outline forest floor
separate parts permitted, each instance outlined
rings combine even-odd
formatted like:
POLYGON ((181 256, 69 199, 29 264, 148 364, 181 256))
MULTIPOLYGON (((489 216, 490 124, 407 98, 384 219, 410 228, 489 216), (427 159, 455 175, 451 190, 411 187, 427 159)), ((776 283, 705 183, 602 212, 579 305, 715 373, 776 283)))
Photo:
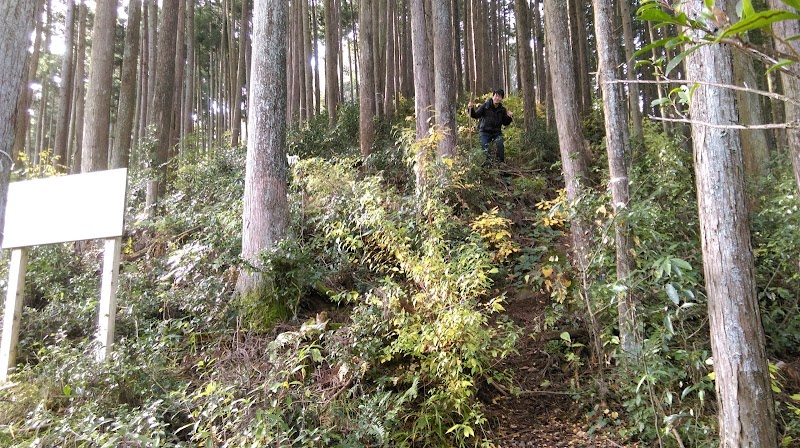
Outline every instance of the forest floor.
POLYGON ((590 433, 590 423, 586 418, 586 406, 574 401, 571 388, 576 380, 580 381, 581 371, 562 371, 562 360, 548 353, 546 346, 550 342, 541 337, 537 340, 532 336, 543 320, 546 306, 551 299, 544 294, 516 293, 509 291, 506 307, 507 315, 524 330, 518 346, 518 354, 508 358, 501 367, 511 373, 513 384, 519 389, 514 392, 484 387, 478 396, 487 404, 486 409, 489 418, 493 423, 493 440, 499 448, 521 448, 525 447, 550 448, 632 448, 636 445, 621 445, 613 441, 614 434, 610 427, 590 433))

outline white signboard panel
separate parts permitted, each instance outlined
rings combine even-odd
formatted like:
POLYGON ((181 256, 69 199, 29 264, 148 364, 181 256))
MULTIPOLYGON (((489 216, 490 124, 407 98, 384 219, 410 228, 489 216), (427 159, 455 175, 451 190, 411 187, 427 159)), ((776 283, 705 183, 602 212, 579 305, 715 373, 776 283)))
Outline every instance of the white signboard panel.
POLYGON ((77 175, 54 177, 43 179, 11 183, 9 189, 4 228, 3 248, 15 248, 63 242, 117 237, 122 235, 125 206, 127 169, 117 169, 77 175))

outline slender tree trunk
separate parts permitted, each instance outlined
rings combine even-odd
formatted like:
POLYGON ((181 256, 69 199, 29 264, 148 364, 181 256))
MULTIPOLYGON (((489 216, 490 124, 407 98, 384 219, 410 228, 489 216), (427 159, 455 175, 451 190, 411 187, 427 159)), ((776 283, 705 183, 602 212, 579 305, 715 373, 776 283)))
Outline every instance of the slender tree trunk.
POLYGON ((154 207, 165 191, 167 175, 167 165, 170 143, 170 135, 173 107, 175 79, 175 56, 173 52, 176 47, 178 12, 179 5, 178 0, 163 0, 162 7, 163 17, 159 31, 157 70, 154 97, 160 99, 151 106, 153 134, 157 140, 155 152, 151 158, 150 166, 153 171, 147 184, 146 203, 146 208, 151 215, 155 212, 154 207))
POLYGON ((543 31, 541 15, 539 7, 539 0, 533 0, 533 21, 534 51, 535 69, 536 103, 543 104, 546 102, 546 96, 549 96, 549 87, 547 84, 547 71, 544 59, 545 48, 543 31))
POLYGON ((432 106, 434 101, 432 97, 433 89, 433 75, 431 71, 432 64, 428 58, 427 45, 428 47, 425 19, 425 5, 424 0, 411 0, 411 34, 413 45, 414 82, 415 98, 416 130, 417 139, 427 138, 428 134, 432 106))
POLYGON ((12 159, 15 163, 19 162, 24 150, 31 122, 31 118, 28 112, 31 106, 32 100, 32 91, 30 87, 31 82, 36 79, 41 51, 43 31, 42 10, 44 6, 44 0, 35 0, 35 27, 34 34, 33 51, 27 61, 27 74, 23 84, 23 91, 16 109, 17 113, 13 147, 11 153, 12 159))
MULTIPOLYGON (((25 60, 30 42, 30 34, 34 27, 34 18, 35 4, 34 0, 17 0, 13 2, 5 1, 0 3, 0 27, 3 31, 3 39, 0 45, 0 156, 0 224, 0 230, 4 227, 8 190, 12 165, 12 161, 9 156, 12 152, 15 136, 15 127, 17 123, 17 108, 21 97, 28 88, 24 86, 25 76, 25 60)), ((0 248, 3 242, 3 233, 0 231, 0 248)))
POLYGON ((535 108, 534 80, 532 54, 530 43, 529 9, 527 0, 515 0, 515 14, 518 39, 517 45, 518 51, 518 73, 522 88, 520 93, 522 97, 525 129, 529 133, 533 131, 535 120, 536 119, 535 108))
POLYGON ((383 116, 383 101, 385 78, 385 47, 384 43, 385 37, 385 14, 381 14, 385 9, 386 0, 373 0, 372 14, 373 28, 373 62, 375 89, 373 93, 375 102, 376 115, 379 117, 383 116))
MULTIPOLYGON (((156 74, 158 47, 158 4, 157 0, 149 0, 150 2, 148 10, 149 14, 148 21, 148 37, 149 43, 148 56, 149 58, 148 86, 147 90, 148 94, 148 99, 147 104, 151 106, 154 102, 154 98, 156 74)), ((150 114, 148 111, 148 124, 150 121, 150 114)))
POLYGON ((374 140, 374 124, 373 119, 376 115, 375 100, 374 65, 372 49, 373 41, 373 33, 372 10, 374 0, 360 0, 360 32, 359 36, 360 68, 360 82, 359 86, 360 106, 360 146, 361 154, 365 157, 371 153, 374 140))
POLYGON ((68 159, 69 133, 72 101, 74 65, 73 50, 74 45, 73 20, 76 5, 71 1, 66 4, 64 40, 65 44, 65 51, 61 69, 61 80, 59 92, 59 106, 57 118, 53 163, 58 172, 64 173, 68 171, 68 159))
POLYGON ((393 19, 395 15, 394 5, 394 1, 388 1, 385 13, 385 21, 387 26, 386 30, 386 43, 385 58, 386 62, 385 79, 385 89, 383 101, 384 114, 390 117, 394 115, 394 108, 395 86, 394 82, 396 77, 395 72, 395 32, 393 19))
POLYGON ((178 0, 178 9, 177 30, 174 53, 175 63, 174 88, 175 92, 172 104, 172 116, 170 132, 168 155, 167 160, 171 160, 177 155, 179 142, 181 137, 180 133, 182 120, 181 116, 182 110, 182 95, 186 58, 186 49, 184 43, 185 39, 186 17, 186 3, 182 0, 178 0))
POLYGON ((248 117, 250 134, 248 141, 243 214, 242 258, 255 268, 240 271, 236 291, 245 299, 253 299, 255 303, 265 303, 268 308, 269 320, 277 320, 287 316, 286 304, 274 303, 265 293, 268 283, 260 271, 259 255, 272 247, 286 235, 289 223, 289 212, 287 196, 288 185, 288 168, 285 150, 286 130, 286 55, 288 2, 281 0, 256 0, 254 4, 253 31, 253 63, 248 117))
POLYGON ((464 0, 464 14, 463 18, 464 28, 464 34, 463 38, 464 44, 464 83, 463 90, 470 93, 470 97, 475 94, 474 85, 474 76, 475 70, 473 66, 474 57, 474 53, 472 45, 473 39, 473 30, 472 11, 471 6, 472 2, 469 0, 464 0))
MULTIPOLYGON (((328 111, 329 123, 329 128, 335 128, 337 121, 337 114, 339 94, 338 90, 337 65, 338 58, 336 52, 338 48, 337 41, 335 20, 336 14, 334 10, 335 0, 323 0, 325 12, 325 74, 326 96, 326 106, 328 111)), ((371 22, 371 15, 369 19, 371 22)))
POLYGON ((196 63, 195 54, 195 38, 194 31, 195 27, 194 20, 195 3, 194 0, 186 0, 186 23, 187 27, 186 32, 187 64, 186 81, 184 87, 183 96, 184 94, 183 102, 184 110, 182 114, 183 118, 182 129, 181 135, 185 138, 194 132, 193 127, 194 122, 193 117, 195 74, 195 67, 196 63))
MULTIPOLYGON (((694 88, 690 109, 694 155, 704 272, 707 292, 718 411, 720 448, 759 447, 777 447, 776 425, 764 335, 756 292, 754 265, 744 188, 742 152, 738 130, 714 128, 701 124, 730 125, 738 123, 734 91, 702 83, 694 88)), ((685 58, 687 81, 729 85, 733 83, 731 48, 723 45, 703 45, 685 58)), ((689 0, 686 11, 689 17, 699 16, 704 6, 703 0, 689 0)))
POLYGON ((125 45, 122 72, 119 105, 117 115, 117 123, 115 128, 114 149, 112 153, 111 168, 128 168, 131 144, 131 137, 134 121, 134 113, 136 93, 136 82, 139 51, 141 6, 141 0, 129 0, 128 19, 125 37, 125 45))
POLYGON ((457 136, 455 99, 456 85, 453 69, 455 63, 452 37, 452 12, 450 8, 450 0, 433 0, 434 42, 436 42, 434 56, 434 70, 435 92, 436 122, 439 130, 443 135, 438 144, 437 153, 439 159, 451 157, 455 149, 457 136))
POLYGON ((461 56, 461 48, 462 36, 460 28, 460 19, 459 0, 451 0, 452 24, 451 28, 453 33, 452 37, 454 57, 456 96, 457 97, 464 91, 463 76, 463 60, 461 56))
MULTIPOLYGON (((623 85, 617 82, 616 68, 620 65, 617 42, 614 33, 614 8, 612 3, 605 0, 594 0, 594 21, 599 63, 598 76, 602 95, 606 135, 606 144, 610 177, 609 186, 612 196, 612 208, 615 214, 616 271, 618 283, 627 286, 628 279, 635 265, 631 255, 632 245, 631 229, 626 219, 619 215, 628 208, 629 196, 628 159, 630 152, 625 94, 623 85)), ((636 312, 637 302, 630 292, 630 287, 618 294, 618 315, 620 338, 620 347, 625 358, 636 358, 641 351, 641 338, 638 333, 636 312)))
MULTIPOLYGON (((317 14, 317 4, 316 0, 312 0, 312 6, 311 10, 312 18, 312 25, 311 30, 312 34, 313 52, 314 70, 313 74, 314 78, 314 98, 315 96, 314 109, 315 115, 319 115, 321 111, 321 89, 319 63, 319 42, 317 14)), ((350 72, 352 75, 352 67, 350 72)))
POLYGON ((627 1, 618 1, 623 31, 623 39, 625 55, 627 86, 627 94, 629 102, 628 106, 632 135, 631 134, 633 145, 642 145, 644 138, 642 124, 642 113, 640 107, 640 92, 634 58, 635 48, 632 25, 632 20, 630 6, 627 1))
POLYGON ((70 174, 79 174, 82 163, 82 134, 84 125, 85 95, 85 64, 86 42, 86 33, 88 13, 88 7, 84 2, 77 6, 79 7, 78 28, 78 33, 76 61, 74 97, 75 121, 73 128, 75 129, 75 148, 71 163, 70 174))
MULTIPOLYGON (((776 49, 789 53, 800 53, 800 43, 795 39, 790 41, 789 39, 800 34, 800 22, 794 20, 777 22, 773 24, 773 29, 777 37, 784 39, 775 43, 776 49)), ((800 194, 800 131, 796 128, 786 129, 786 137, 790 152, 794 175, 798 191, 800 194)), ((800 82, 798 78, 800 71, 794 63, 793 68, 794 73, 790 74, 782 73, 781 78, 785 95, 791 98, 800 98, 800 82)), ((800 106, 794 103, 785 102, 785 121, 792 123, 800 120, 800 106)), ((769 4, 772 9, 778 9, 791 10, 783 2, 776 0, 769 0, 769 4)))
POLYGON ((303 0, 302 5, 303 35, 304 54, 305 80, 305 85, 304 94, 306 95, 307 115, 308 118, 313 117, 316 113, 314 105, 314 95, 313 72, 313 68, 311 64, 313 54, 312 49, 312 30, 310 26, 310 18, 308 0, 303 0))
MULTIPOLYGON (((569 46, 569 30, 565 13, 567 0, 546 0, 544 4, 545 25, 548 59, 550 68, 552 93, 561 154, 562 170, 566 187, 566 195, 569 203, 574 203, 578 201, 581 188, 588 173, 583 153, 583 137, 577 108, 579 103, 574 77, 574 67, 569 46)), ((575 266, 583 279, 583 290, 595 352, 599 356, 602 352, 600 337, 601 330, 586 289, 586 280, 591 242, 589 235, 590 224, 584 221, 577 213, 570 218, 570 233, 573 246, 575 266)))
POLYGON ((98 0, 95 12, 95 18, 92 34, 92 45, 89 80, 87 92, 88 103, 86 108, 83 132, 82 148, 83 152, 81 170, 84 173, 108 169, 108 159, 111 98, 113 67, 114 33, 116 18, 117 0, 98 0))
POLYGON ((245 81, 246 67, 246 51, 248 42, 250 14, 249 9, 248 0, 242 0, 241 9, 242 7, 242 14, 240 26, 238 56, 238 63, 236 79, 236 87, 234 91, 233 113, 231 133, 231 146, 238 147, 240 142, 242 119, 242 103, 243 89, 245 81))

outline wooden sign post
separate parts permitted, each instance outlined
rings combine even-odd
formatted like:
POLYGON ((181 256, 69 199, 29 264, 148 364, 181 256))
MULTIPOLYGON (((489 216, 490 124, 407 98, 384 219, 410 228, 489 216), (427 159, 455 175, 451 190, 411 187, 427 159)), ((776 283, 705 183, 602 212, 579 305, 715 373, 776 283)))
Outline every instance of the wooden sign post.
POLYGON ((127 177, 127 169, 118 169, 71 176, 52 177, 44 179, 12 183, 9 187, 4 234, 3 248, 12 249, 0 354, 0 382, 5 382, 10 371, 14 368, 18 338, 29 246, 93 239, 105 239, 105 246, 97 338, 99 344, 98 359, 103 361, 109 354, 113 343, 116 308, 116 295, 124 219, 127 177))

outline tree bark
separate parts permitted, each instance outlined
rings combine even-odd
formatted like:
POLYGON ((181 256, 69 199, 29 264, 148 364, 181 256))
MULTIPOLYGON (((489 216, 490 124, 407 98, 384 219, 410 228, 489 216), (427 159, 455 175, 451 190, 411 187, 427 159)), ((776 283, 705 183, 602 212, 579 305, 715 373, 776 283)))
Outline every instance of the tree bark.
POLYGON ((424 0, 411 0, 411 34, 413 45, 414 84, 415 98, 416 130, 417 139, 424 139, 428 134, 431 110, 433 103, 432 93, 433 87, 433 75, 430 70, 431 64, 427 50, 427 37, 425 19, 425 5, 424 0))
POLYGON ((642 113, 640 107, 640 93, 634 59, 635 45, 633 34, 630 6, 627 1, 619 1, 621 19, 623 30, 623 39, 625 55, 626 73, 626 77, 629 82, 627 86, 629 104, 628 107, 631 125, 633 145, 643 145, 642 113))
POLYGON ((242 0, 241 6, 242 16, 240 19, 240 26, 238 56, 238 62, 233 101, 233 113, 231 133, 231 146, 238 147, 240 142, 243 106, 243 89, 246 76, 246 51, 248 43, 250 14, 249 9, 248 0, 242 0))
MULTIPOLYGON (((338 59, 336 52, 338 48, 337 41, 335 21, 336 14, 333 9, 335 4, 335 0, 324 0, 323 3, 325 11, 325 65, 326 107, 328 112, 329 122, 329 127, 332 128, 336 126, 339 94, 338 87, 337 63, 338 59)), ((361 22, 365 21, 362 17, 361 22)), ((371 22, 371 15, 369 18, 371 22)))
POLYGON ((373 42, 373 27, 372 16, 373 0, 360 0, 360 32, 358 41, 360 56, 360 82, 359 86, 360 102, 360 146, 361 154, 365 157, 371 153, 374 140, 374 124, 373 119, 376 115, 375 98, 374 65, 372 48, 373 42))
MULTIPOLYGON (((568 203, 578 202, 581 188, 588 173, 583 153, 583 137, 577 108, 580 101, 576 97, 574 67, 571 57, 569 30, 565 13, 567 0, 546 0, 544 4, 545 26, 548 60, 550 69, 552 97, 554 105, 555 120, 559 139, 562 167, 568 203)), ((570 219, 570 233, 574 256, 573 263, 586 285, 586 281, 591 243, 589 235, 590 225, 581 218, 579 214, 574 214, 570 219)), ((588 291, 584 289, 583 294, 587 307, 590 328, 593 335, 594 350, 598 356, 602 353, 600 337, 600 326, 591 305, 591 300, 588 296, 588 291)))
POLYGON ((116 20, 117 0, 98 0, 95 12, 95 16, 92 34, 92 45, 89 80, 87 91, 87 102, 83 132, 82 147, 82 159, 81 172, 85 173, 108 169, 111 96, 113 69, 114 32, 116 20))
MULTIPOLYGON (((183 109, 182 118, 183 118, 181 135, 185 138, 194 132, 193 126, 194 122, 193 118, 194 104, 195 67, 196 63, 195 54, 195 27, 194 23, 195 9, 195 4, 194 0, 186 0, 186 43, 187 55, 185 83, 183 93, 183 109)), ((182 142, 185 146, 184 140, 182 142)))
POLYGON ((443 134, 437 145, 437 155, 439 159, 451 157, 455 149, 457 136, 456 125, 455 96, 455 75, 453 71, 454 63, 452 33, 452 12, 450 8, 450 0, 432 0, 433 6, 434 34, 434 69, 436 120, 438 130, 443 134))
POLYGON ((114 147, 112 153, 111 168, 128 168, 129 160, 131 145, 131 138, 134 122, 134 113, 136 94, 136 82, 139 51, 141 7, 141 0, 129 0, 128 21, 126 28, 125 41, 119 103, 115 130, 114 147))
MULTIPOLYGON (((778 41, 775 43, 776 49, 789 53, 800 52, 800 43, 796 40, 787 40, 792 37, 800 34, 800 22, 792 20, 773 23, 773 30, 778 37, 782 38, 783 42, 778 41)), ((786 131, 786 137, 789 148, 793 170, 798 192, 800 195, 800 130, 793 128, 786 131)), ((781 78, 785 95, 791 98, 800 98, 800 80, 796 77, 800 75, 800 69, 796 68, 797 64, 792 65, 794 74, 781 73, 781 78)), ((789 102, 785 102, 785 118, 787 122, 797 122, 800 118, 800 106, 789 102)), ((778 9, 791 10, 783 2, 776 0, 769 0, 769 4, 772 9, 778 9)))
POLYGON ((394 115, 395 79, 396 79, 395 70, 395 36, 394 19, 395 14, 394 5, 394 1, 389 1, 386 6, 385 17, 387 29, 385 57, 386 62, 385 79, 385 89, 383 97, 383 104, 384 114, 390 117, 394 115))
POLYGON ((61 68, 61 81, 59 91, 59 105, 56 128, 53 164, 57 171, 63 173, 67 172, 69 162, 68 158, 69 134, 72 100, 74 67, 73 63, 74 39, 74 20, 75 4, 71 1, 66 4, 64 40, 65 44, 65 51, 61 68))
POLYGON ((78 28, 78 37, 76 63, 74 97, 75 119, 75 123, 73 127, 75 131, 75 148, 71 163, 70 174, 79 174, 82 163, 82 134, 84 125, 85 107, 85 64, 86 42, 86 33, 88 13, 88 7, 84 2, 77 6, 79 7, 78 28))
MULTIPOLYGON (((3 38, 0 42, 0 229, 4 229, 5 213, 12 164, 11 155, 15 137, 15 127, 17 123, 17 108, 21 97, 27 88, 24 84, 25 76, 25 60, 30 42, 30 34, 34 27, 34 16, 35 4, 34 0, 17 0, 13 2, 5 1, 0 3, 0 27, 3 31, 3 38)), ((0 230, 0 248, 3 242, 3 234, 0 230)))
POLYGON ((36 78, 41 51, 43 22, 41 13, 44 6, 44 0, 35 0, 35 24, 33 48, 33 52, 27 60, 27 74, 23 84, 23 93, 20 97, 19 103, 17 107, 17 112, 15 134, 13 148, 11 153, 12 159, 15 163, 19 162, 24 151, 30 125, 31 119, 28 112, 31 106, 32 98, 32 91, 29 84, 36 78))
POLYGON ((256 269, 243 269, 240 273, 237 284, 237 293, 243 297, 263 300, 270 309, 270 316, 279 319, 286 315, 286 305, 272 302, 264 294, 267 284, 259 269, 261 265, 259 255, 272 247, 286 235, 289 222, 289 213, 287 196, 288 184, 288 167, 285 150, 286 130, 286 58, 286 24, 289 4, 283 0, 255 0, 253 11, 253 60, 248 118, 250 134, 248 141, 244 198, 242 244, 242 258, 256 269))
MULTIPOLYGON (((594 0, 594 21, 599 63, 598 68, 598 80, 601 88, 606 135, 606 144, 610 178, 609 185, 612 196, 612 207, 615 217, 616 270, 617 281, 620 285, 627 286, 629 276, 635 266, 631 253, 632 247, 632 238, 630 226, 620 214, 628 208, 629 196, 628 160, 630 152, 625 94, 623 85, 617 82, 616 68, 620 65, 617 43, 614 34, 614 4, 606 0, 594 0)), ((628 287, 618 295, 618 316, 620 339, 620 348, 625 358, 637 358, 641 351, 641 338, 638 333, 636 309, 638 304, 628 287)))
POLYGON ((518 39, 517 43, 518 55, 518 74, 521 85, 521 93, 523 103, 524 125, 527 132, 532 132, 536 118, 536 109, 534 89, 534 78, 532 57, 529 14, 528 0, 515 0, 515 14, 518 39))
POLYGON ((150 160, 151 173, 147 184, 146 203, 146 208, 151 215, 155 212, 154 207, 159 199, 164 196, 167 173, 167 166, 170 143, 170 134, 173 115, 173 107, 175 79, 175 54, 179 0, 162 0, 162 19, 158 34, 159 38, 156 79, 154 95, 158 100, 153 103, 151 109, 151 125, 156 142, 156 148, 150 160))
MULTIPOLYGON (((744 188, 742 151, 738 130, 713 128, 700 123, 725 126, 738 123, 735 96, 733 90, 696 83, 690 106, 698 203, 705 279, 707 292, 718 409, 720 448, 759 447, 777 447, 775 416, 765 346, 765 339, 756 292, 754 265, 744 188)), ((733 83, 731 49, 723 45, 703 45, 685 58, 687 81, 729 85, 733 83)), ((704 5, 703 0, 692 0, 687 3, 687 17, 703 20, 700 15, 704 5)))

